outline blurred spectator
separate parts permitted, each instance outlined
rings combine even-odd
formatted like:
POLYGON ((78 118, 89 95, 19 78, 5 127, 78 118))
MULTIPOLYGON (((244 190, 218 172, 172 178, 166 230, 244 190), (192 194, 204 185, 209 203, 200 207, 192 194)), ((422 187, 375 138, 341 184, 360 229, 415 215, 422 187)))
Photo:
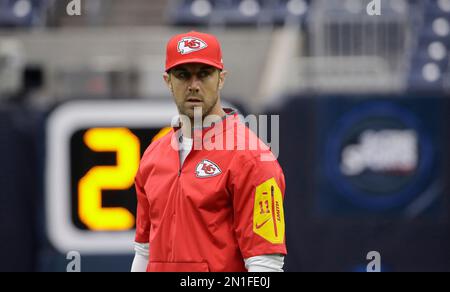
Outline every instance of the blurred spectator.
POLYGON ((5 98, 10 97, 15 94, 19 91, 22 84, 22 72, 25 64, 23 48, 21 44, 13 39, 5 39, 0 41, 0 98, 5 98))

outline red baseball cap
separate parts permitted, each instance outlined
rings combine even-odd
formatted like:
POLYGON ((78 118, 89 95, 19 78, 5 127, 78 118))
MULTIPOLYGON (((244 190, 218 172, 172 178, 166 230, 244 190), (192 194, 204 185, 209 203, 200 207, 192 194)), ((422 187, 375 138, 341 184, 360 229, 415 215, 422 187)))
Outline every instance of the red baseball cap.
POLYGON ((193 31, 188 33, 177 35, 170 39, 167 45, 166 66, 166 72, 175 67, 182 64, 193 63, 200 63, 209 65, 217 68, 221 70, 224 68, 220 43, 215 36, 208 34, 193 31))

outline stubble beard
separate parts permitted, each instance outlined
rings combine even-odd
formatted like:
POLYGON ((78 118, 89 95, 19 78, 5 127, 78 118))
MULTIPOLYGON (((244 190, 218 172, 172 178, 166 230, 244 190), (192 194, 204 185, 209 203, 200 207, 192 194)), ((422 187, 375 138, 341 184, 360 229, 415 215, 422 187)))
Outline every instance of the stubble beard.
POLYGON ((178 108, 180 114, 186 116, 193 122, 195 117, 195 109, 197 108, 201 108, 202 116, 202 121, 208 116, 210 115, 216 105, 217 105, 219 98, 217 97, 214 102, 209 105, 204 102, 202 107, 198 107, 190 108, 185 107, 185 104, 179 105, 178 108))

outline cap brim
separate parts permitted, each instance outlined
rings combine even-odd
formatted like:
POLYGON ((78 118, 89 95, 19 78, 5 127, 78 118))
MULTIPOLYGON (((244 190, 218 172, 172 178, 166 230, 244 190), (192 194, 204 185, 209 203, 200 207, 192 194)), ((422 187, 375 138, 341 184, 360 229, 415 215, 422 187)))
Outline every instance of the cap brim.
POLYGON ((223 65, 219 64, 218 64, 215 62, 203 59, 193 58, 195 59, 186 59, 173 64, 170 67, 166 68, 166 72, 174 68, 175 67, 185 64, 196 63, 198 63, 212 66, 218 69, 223 70, 223 65))

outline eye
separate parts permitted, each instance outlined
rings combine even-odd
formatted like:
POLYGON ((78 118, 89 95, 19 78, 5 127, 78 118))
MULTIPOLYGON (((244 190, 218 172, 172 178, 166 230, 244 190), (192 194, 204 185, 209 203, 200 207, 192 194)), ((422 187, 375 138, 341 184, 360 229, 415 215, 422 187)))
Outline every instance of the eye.
POLYGON ((173 74, 174 77, 180 80, 186 80, 192 77, 191 76, 189 73, 190 72, 183 71, 179 70, 181 71, 175 71, 173 74))
POLYGON ((209 76, 210 74, 211 76, 211 72, 210 71, 206 71, 206 70, 204 71, 200 71, 198 74, 199 78, 205 78, 209 76))

